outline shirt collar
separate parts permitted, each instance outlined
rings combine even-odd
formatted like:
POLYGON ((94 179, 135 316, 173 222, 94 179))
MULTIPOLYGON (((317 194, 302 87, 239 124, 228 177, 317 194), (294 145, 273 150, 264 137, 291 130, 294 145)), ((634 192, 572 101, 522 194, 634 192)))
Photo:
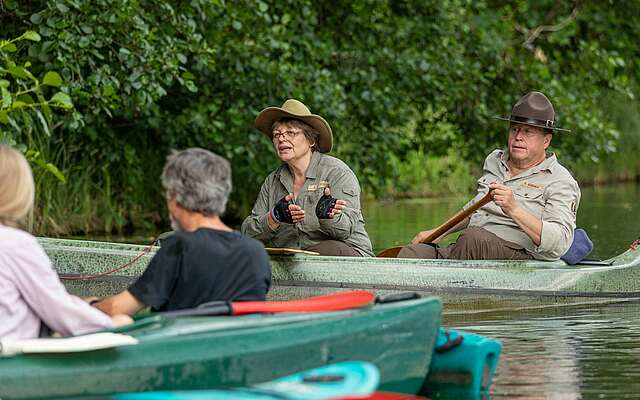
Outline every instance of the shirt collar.
MULTIPOLYGON (((557 158, 553 152, 547 151, 545 160, 539 164, 527 170, 526 175, 531 174, 546 170, 550 173, 553 173, 554 168, 557 164, 557 158)), ((502 150, 502 152, 500 155, 500 161, 505 171, 508 171, 507 161, 509 157, 509 154, 507 150, 502 150)))

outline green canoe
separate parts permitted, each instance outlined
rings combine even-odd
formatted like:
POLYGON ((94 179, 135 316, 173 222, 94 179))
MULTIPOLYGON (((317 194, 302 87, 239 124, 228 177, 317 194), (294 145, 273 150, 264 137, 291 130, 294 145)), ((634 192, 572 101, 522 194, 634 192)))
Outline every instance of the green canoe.
MULTIPOLYGON (((316 256, 301 254, 272 256, 273 278, 275 285, 270 294, 271 298, 286 298, 297 292, 302 296, 320 293, 325 289, 348 288, 372 289, 379 292, 390 291, 415 291, 425 293, 449 292, 567 296, 611 296, 634 297, 640 296, 640 250, 629 250, 598 265, 586 264, 571 266, 562 261, 547 262, 541 261, 485 261, 429 260, 376 258, 348 258, 316 256)), ((130 263, 107 279, 90 281, 92 293, 99 295, 118 292, 143 271, 157 247, 113 243, 42 238, 40 241, 60 274, 72 276, 100 274, 130 263)), ((83 283, 66 283, 75 292, 83 292, 83 283)))
POLYGON ((3 343, 0 359, 0 396, 3 400, 18 399, 54 398, 156 390, 196 390, 251 385, 331 363, 353 360, 367 361, 376 365, 380 371, 380 390, 408 393, 417 393, 425 381, 440 322, 441 304, 437 297, 381 304, 347 311, 301 314, 281 314, 222 317, 171 317, 156 315, 140 320, 120 332, 119 339, 98 349, 90 348, 112 338, 92 335, 51 340, 44 348, 24 347, 3 343), (9 355, 14 348, 23 349, 14 355, 9 355), (127 339, 119 345, 121 338, 127 339))

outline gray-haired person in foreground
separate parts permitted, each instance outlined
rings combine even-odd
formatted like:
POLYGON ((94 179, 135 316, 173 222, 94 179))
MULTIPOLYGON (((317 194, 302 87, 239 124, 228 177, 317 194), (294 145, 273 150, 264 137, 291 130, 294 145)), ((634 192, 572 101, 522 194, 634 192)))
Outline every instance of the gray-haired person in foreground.
POLYGON ((206 302, 218 300, 264 300, 271 281, 271 272, 269 260, 261 243, 234 231, 222 222, 220 215, 224 213, 231 187, 231 167, 227 160, 209 151, 197 147, 170 154, 162 174, 161 181, 166 194, 167 205, 175 234, 163 240, 162 245, 141 277, 126 290, 94 304, 99 309, 109 314, 132 314, 149 305, 154 312, 192 308, 206 302))

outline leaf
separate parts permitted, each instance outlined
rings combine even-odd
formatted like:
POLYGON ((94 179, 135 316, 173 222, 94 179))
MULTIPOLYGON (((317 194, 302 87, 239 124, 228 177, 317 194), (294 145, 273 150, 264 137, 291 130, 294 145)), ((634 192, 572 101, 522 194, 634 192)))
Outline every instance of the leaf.
POLYGON ((9 120, 8 115, 5 111, 0 111, 0 123, 5 124, 9 124, 9 120))
POLYGON ((47 136, 51 136, 50 129, 49 131, 49 126, 42 113, 38 110, 36 110, 36 114, 42 126, 43 130, 47 136))
POLYGON ((60 2, 56 2, 56 6, 61 13, 64 14, 68 12, 69 10, 69 8, 64 4, 60 2))
POLYGON ((26 93, 19 95, 17 98, 18 101, 23 102, 26 104, 31 104, 35 103, 34 99, 32 98, 30 94, 26 93))
POLYGON ((43 79, 43 84, 49 86, 56 87, 60 87, 62 84, 62 79, 58 73, 54 71, 50 71, 45 74, 45 75, 43 79))
POLYGON ((50 102, 62 108, 66 108, 68 109, 73 108, 73 104, 70 97, 65 93, 61 92, 57 92, 50 100, 50 102))
POLYGON ((37 14, 33 14, 30 18, 30 21, 34 24, 40 24, 42 21, 42 17, 39 13, 35 13, 37 14))
POLYGON ((45 168, 57 178, 62 182, 66 182, 66 179, 64 175, 56 166, 51 163, 46 163, 45 168))
MULTIPOLYGON (((58 179, 62 182, 66 181, 64 174, 54 165, 43 160, 40 156, 39 152, 35 152, 30 154, 28 152, 27 157, 38 165, 38 166, 51 173, 58 179)), ((28 151, 31 152, 31 150, 28 151)))
POLYGON ((10 82, 6 80, 0 80, 0 88, 8 88, 10 84, 10 82))
POLYGON ((12 103, 12 109, 16 109, 28 106, 28 103, 21 101, 17 100, 12 103))
POLYGON ((193 81, 186 81, 185 84, 186 87, 190 92, 195 93, 199 90, 198 89, 196 85, 195 85, 193 81))
POLYGON ((10 92, 5 88, 0 88, 0 91, 2 95, 2 109, 6 109, 10 107, 12 102, 12 98, 10 92))
POLYGON ((28 78, 28 74, 27 70, 22 67, 16 66, 8 66, 8 71, 13 77, 17 78, 26 79, 28 78))
POLYGON ((8 52, 16 52, 17 50, 17 48, 14 43, 5 42, 0 45, 0 50, 2 50, 8 52))
POLYGON ((23 35, 23 37, 24 39, 36 42, 39 42, 41 39, 40 35, 37 32, 33 31, 26 31, 23 35))

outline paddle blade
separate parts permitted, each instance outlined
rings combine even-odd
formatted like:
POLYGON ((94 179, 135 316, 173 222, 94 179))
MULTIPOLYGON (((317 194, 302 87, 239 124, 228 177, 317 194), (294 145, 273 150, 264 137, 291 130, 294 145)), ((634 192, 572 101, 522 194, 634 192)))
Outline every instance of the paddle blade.
POLYGON ((384 250, 379 253, 378 253, 377 257, 386 258, 396 258, 398 255, 403 246, 395 246, 397 247, 392 247, 384 250))
POLYGON ((257 301, 235 302, 231 304, 233 315, 238 315, 254 313, 297 312, 317 312, 336 311, 363 307, 373 304, 375 300, 375 295, 367 291, 349 291, 308 298, 299 300, 279 301, 257 301))

